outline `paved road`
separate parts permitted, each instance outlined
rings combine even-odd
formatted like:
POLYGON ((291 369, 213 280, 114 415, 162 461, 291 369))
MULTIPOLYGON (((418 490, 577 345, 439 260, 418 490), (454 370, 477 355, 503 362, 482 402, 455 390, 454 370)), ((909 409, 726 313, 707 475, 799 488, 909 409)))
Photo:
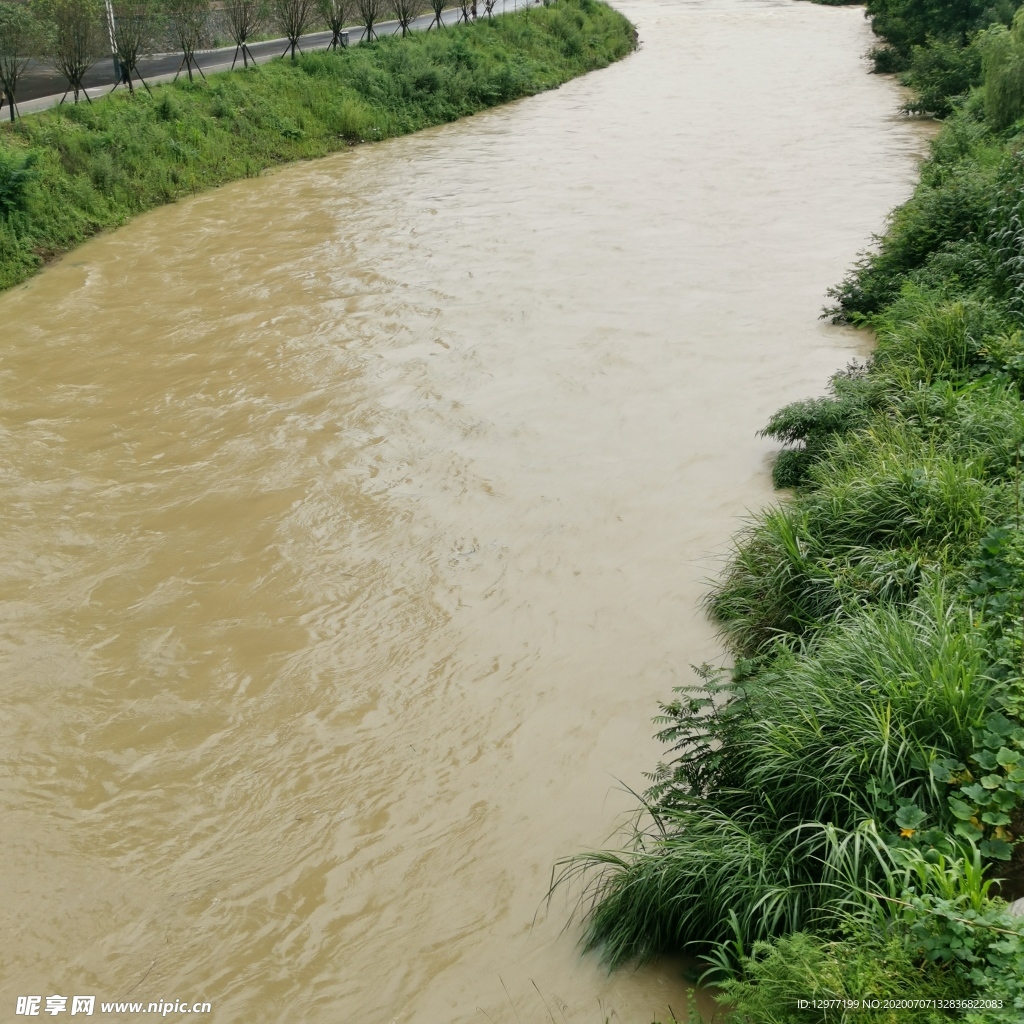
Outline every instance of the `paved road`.
MULTIPOLYGON (((18 110, 25 115, 59 104, 67 84, 62 77, 46 64, 33 63, 26 72, 18 91, 18 110)), ((173 79, 182 61, 181 53, 155 55, 140 61, 140 69, 145 79, 151 84, 173 79)), ((115 81, 112 60, 108 58, 98 63, 87 75, 85 82, 89 94, 93 99, 109 92, 115 81)), ((197 61, 205 73, 214 73, 230 69, 236 49, 232 46, 196 53, 197 61)), ((252 44, 249 48, 258 61, 263 63, 281 56, 286 50, 286 39, 277 39, 252 44)), ((332 37, 328 30, 302 36, 301 44, 303 51, 326 49, 332 37)), ((511 12, 514 8, 539 3, 541 0, 498 0, 494 13, 511 12)), ((397 22, 387 22, 377 26, 375 30, 380 35, 396 34, 401 30, 397 22)), ((432 15, 424 15, 414 21, 410 27, 420 31, 426 30, 432 19, 432 15)), ((362 42, 364 34, 362 29, 353 27, 348 30, 350 45, 362 42)), ((460 16, 457 10, 448 10, 443 15, 444 24, 455 24, 460 16)), ((9 115, 5 105, 0 114, 5 118, 9 115)))

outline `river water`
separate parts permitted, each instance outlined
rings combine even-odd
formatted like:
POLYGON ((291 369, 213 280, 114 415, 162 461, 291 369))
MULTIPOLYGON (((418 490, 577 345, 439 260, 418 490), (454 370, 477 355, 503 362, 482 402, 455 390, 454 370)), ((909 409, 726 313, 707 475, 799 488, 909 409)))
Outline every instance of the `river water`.
POLYGON ((769 498, 768 452, 754 433, 780 403, 817 391, 863 342, 816 319, 826 291, 912 186, 922 131, 896 114, 897 88, 865 71, 870 36, 860 11, 769 0, 626 0, 644 46, 625 61, 554 91, 435 131, 354 150, 161 209, 87 245, 0 301, 0 418, 3 500, 0 510, 4 1021, 19 994, 212 1002, 215 1022, 647 1024, 685 1002, 676 964, 608 976, 592 958, 580 959, 565 897, 542 903, 554 861, 606 842, 658 755, 649 718, 692 663, 721 654, 697 601, 743 511, 769 498))

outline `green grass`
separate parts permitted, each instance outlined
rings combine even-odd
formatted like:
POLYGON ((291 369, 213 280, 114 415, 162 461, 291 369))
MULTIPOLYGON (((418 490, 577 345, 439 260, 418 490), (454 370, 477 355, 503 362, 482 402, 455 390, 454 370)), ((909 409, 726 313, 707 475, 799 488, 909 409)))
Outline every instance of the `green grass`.
POLYGON ((71 249, 96 232, 115 227, 147 209, 289 161, 318 157, 352 144, 395 136, 461 118, 489 107, 543 91, 623 57, 633 49, 633 28, 625 18, 597 0, 559 0, 551 6, 406 38, 386 38, 339 52, 313 54, 211 77, 208 81, 157 86, 152 94, 116 95, 89 105, 63 106, 0 128, 0 289, 23 281, 46 260, 71 249))

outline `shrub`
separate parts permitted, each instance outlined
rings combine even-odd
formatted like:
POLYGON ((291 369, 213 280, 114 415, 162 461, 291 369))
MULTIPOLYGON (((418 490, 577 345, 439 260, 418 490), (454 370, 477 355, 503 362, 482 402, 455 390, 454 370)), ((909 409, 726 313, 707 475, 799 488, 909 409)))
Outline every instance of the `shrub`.
POLYGON ((835 375, 831 382, 832 397, 809 399, 793 403, 775 413, 761 433, 787 445, 800 447, 787 449, 778 456, 773 467, 773 480, 776 487, 793 487, 805 482, 810 469, 823 455, 829 442, 837 436, 867 425, 871 408, 876 399, 876 390, 862 368, 852 364, 845 372, 835 375))
MULTIPOLYGON (((821 1024, 834 1016, 819 1008, 799 1006, 798 999, 884 1000, 898 994, 899 998, 928 1000, 964 998, 972 993, 971 985, 932 964, 923 967, 900 934, 881 936, 853 925, 844 938, 828 940, 802 932, 768 942, 758 942, 742 961, 740 973, 722 984, 722 1000, 727 1006, 727 1024, 821 1024)), ((865 1024, 899 1024, 907 1018, 907 1011, 886 1009, 856 1011, 854 1019, 865 1024)), ((937 1024, 951 1019, 944 1011, 926 1009, 913 1015, 918 1024, 937 1024)))
POLYGON ((911 199, 893 215, 892 223, 877 252, 861 259, 854 272, 842 285, 829 293, 839 301, 837 307, 830 311, 835 318, 855 321, 880 311, 897 297, 909 274, 925 266, 930 257, 960 243, 972 241, 984 236, 989 220, 996 171, 969 158, 924 168, 924 179, 911 199))
POLYGON ((910 892, 906 899, 902 922, 909 932, 908 945, 920 963, 947 966, 946 976, 955 978, 976 997, 1001 1003, 1001 1009, 982 1009, 967 1013, 965 1019, 971 1024, 989 1024, 1018 1019, 1024 1014, 1024 919, 1008 914, 1004 905, 987 901, 973 903, 964 895, 925 893, 920 895, 910 892))
POLYGON ((902 81, 915 92, 915 98, 904 107, 911 112, 945 116, 952 112, 956 100, 982 81, 982 53, 975 45, 964 45, 958 41, 933 40, 927 45, 913 47, 910 63, 902 81))
POLYGON ((907 71, 911 60, 893 46, 883 45, 873 47, 868 55, 872 62, 874 72, 878 74, 893 74, 907 71))

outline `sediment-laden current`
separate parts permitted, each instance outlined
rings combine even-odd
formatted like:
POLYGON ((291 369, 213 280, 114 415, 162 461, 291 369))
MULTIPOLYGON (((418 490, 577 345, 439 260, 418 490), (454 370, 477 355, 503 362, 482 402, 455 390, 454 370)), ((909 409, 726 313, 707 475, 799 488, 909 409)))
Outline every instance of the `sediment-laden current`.
POLYGON ((910 188, 923 143, 890 81, 868 75, 862 56, 872 41, 861 11, 765 0, 626 1, 644 45, 624 62, 549 93, 445 127, 287 169, 154 212, 84 247, 0 301, 0 626, 5 1020, 20 994, 94 994, 100 1000, 209 1000, 219 1022, 648 1023, 685 999, 674 964, 608 977, 592 958, 580 960, 564 896, 543 904, 554 860, 605 842, 657 754, 649 718, 693 663, 720 655, 697 601, 744 509, 769 499, 768 449, 754 434, 781 403, 816 392, 863 342, 816 319, 826 292, 910 188))

